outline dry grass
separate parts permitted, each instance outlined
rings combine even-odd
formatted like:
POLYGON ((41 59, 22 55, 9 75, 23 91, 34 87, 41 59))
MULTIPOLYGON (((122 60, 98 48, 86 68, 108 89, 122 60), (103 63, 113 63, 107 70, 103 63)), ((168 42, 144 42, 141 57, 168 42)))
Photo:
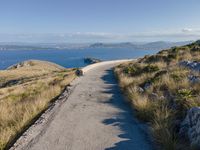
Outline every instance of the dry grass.
POLYGON ((32 120, 34 118, 41 112, 48 107, 49 104, 52 99, 59 95, 66 85, 68 85, 75 77, 75 70, 69 70, 63 69, 60 67, 55 66, 57 65, 46 64, 46 62, 37 62, 32 66, 22 68, 5 71, 0 72, 0 77, 6 77, 6 81, 12 80, 14 78, 19 80, 25 76, 31 79, 21 84, 15 84, 11 86, 0 88, 0 145, 0 149, 4 149, 8 143, 14 139, 16 135, 23 131, 24 127, 29 124, 32 120), (34 77, 37 76, 37 78, 34 77))
POLYGON ((186 150, 192 149, 188 143, 185 139, 181 139, 178 134, 180 123, 185 117, 187 110, 195 106, 200 106, 200 87, 199 83, 191 83, 188 78, 189 74, 190 75, 200 76, 198 72, 193 72, 190 70, 179 66, 178 63, 183 60, 196 60, 200 55, 200 46, 196 46, 199 43, 186 46, 174 48, 167 50, 162 51, 155 55, 151 56, 146 56, 138 61, 124 64, 120 65, 114 69, 117 77, 119 81, 120 86, 129 99, 131 104, 136 111, 136 115, 140 120, 148 122, 151 124, 152 131, 155 141, 159 146, 163 150, 186 150), (146 88, 144 87, 149 84, 149 87, 146 88), (150 69, 145 69, 149 67, 147 66, 151 66, 150 69), (160 69, 156 69, 157 66, 160 69), (195 48, 195 52, 193 49, 195 48))
POLYGON ((152 129, 153 135, 155 138, 156 142, 162 146, 164 150, 175 150, 178 144, 177 137, 176 139, 176 134, 174 134, 173 128, 173 121, 174 123, 173 117, 172 110, 171 110, 165 106, 161 106, 161 108, 154 111, 154 116, 152 122, 152 129))
POLYGON ((27 65, 25 65, 16 69, 14 68, 13 68, 6 70, 0 70, 0 85, 8 81, 12 80, 16 80, 29 79, 38 77, 49 74, 50 73, 56 73, 58 71, 62 71, 64 68, 55 64, 49 62, 43 61, 39 61, 31 60, 23 63, 27 65))

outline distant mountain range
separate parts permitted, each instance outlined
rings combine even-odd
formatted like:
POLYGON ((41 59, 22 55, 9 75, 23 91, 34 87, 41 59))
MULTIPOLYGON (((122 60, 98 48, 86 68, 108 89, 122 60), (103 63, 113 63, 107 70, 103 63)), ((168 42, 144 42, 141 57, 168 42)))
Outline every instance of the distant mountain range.
POLYGON ((160 50, 170 48, 176 46, 181 46, 186 45, 190 43, 192 43, 192 41, 176 42, 172 42, 156 41, 158 42, 153 42, 140 44, 136 44, 128 42, 126 43, 107 44, 101 43, 96 43, 89 46, 91 48, 122 48, 139 49, 146 50, 150 49, 153 50, 151 49, 160 50))
POLYGON ((60 44, 54 43, 39 43, 35 44, 29 43, 0 43, 0 50, 56 50, 75 49, 84 49, 103 48, 128 48, 132 49, 151 50, 160 50, 170 48, 175 46, 179 46, 186 45, 192 42, 193 41, 176 42, 172 42, 156 41, 158 42, 142 43, 133 43, 129 42, 119 43, 103 43, 85 44, 74 44, 58 43, 60 44))
POLYGON ((59 44, 55 43, 0 43, 0 50, 56 50, 73 49, 83 49, 90 46, 90 44, 74 44, 58 43, 59 44))

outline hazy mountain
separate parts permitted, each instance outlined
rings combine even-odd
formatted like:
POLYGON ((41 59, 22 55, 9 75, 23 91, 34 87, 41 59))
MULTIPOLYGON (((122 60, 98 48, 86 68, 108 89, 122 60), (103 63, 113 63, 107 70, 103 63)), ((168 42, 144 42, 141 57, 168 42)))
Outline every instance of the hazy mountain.
POLYGON ((87 47, 91 44, 74 44, 58 43, 0 43, 0 50, 49 50, 53 49, 54 50, 71 49, 82 49, 87 47))
POLYGON ((153 42, 141 45, 138 46, 142 49, 156 49, 160 50, 170 48, 176 46, 181 46, 186 45, 190 43, 192 43, 192 41, 177 42, 171 42, 157 41, 158 42, 153 42))
POLYGON ((89 48, 136 48, 137 46, 138 45, 128 42, 124 43, 95 43, 90 45, 89 48))
POLYGON ((141 49, 145 50, 152 49, 160 50, 170 48, 175 46, 179 46, 186 45, 192 42, 192 41, 176 42, 172 42, 156 41, 158 42, 153 42, 141 44, 136 44, 128 42, 126 43, 114 43, 116 44, 110 43, 111 44, 105 43, 107 44, 103 43, 98 43, 92 44, 88 47, 91 48, 126 48, 137 49, 141 49))
POLYGON ((0 50, 49 50, 53 49, 55 50, 74 49, 81 49, 100 48, 127 48, 134 49, 149 50, 147 49, 154 50, 152 49, 159 50, 165 49, 176 46, 180 46, 188 44, 192 42, 193 41, 176 42, 172 42, 156 41, 158 42, 142 43, 133 43, 129 42, 121 43, 101 43, 87 44, 89 43, 83 44, 77 44, 59 43, 0 43, 0 50))

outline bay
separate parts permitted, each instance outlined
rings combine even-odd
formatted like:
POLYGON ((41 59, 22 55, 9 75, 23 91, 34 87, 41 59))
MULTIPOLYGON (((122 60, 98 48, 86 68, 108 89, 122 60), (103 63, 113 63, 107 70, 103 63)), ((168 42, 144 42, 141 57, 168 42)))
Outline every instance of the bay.
POLYGON ((140 50, 120 48, 93 48, 88 49, 80 49, 60 50, 12 50, 14 51, 8 50, 4 50, 0 51, 0 68, 1 70, 5 69, 10 66, 19 62, 32 59, 41 60, 43 60, 53 62, 67 68, 74 68, 83 67, 88 65, 84 63, 84 58, 87 57, 91 57, 103 60, 108 60, 125 59, 136 58, 144 56, 145 55, 154 54, 159 51, 157 50, 140 50))

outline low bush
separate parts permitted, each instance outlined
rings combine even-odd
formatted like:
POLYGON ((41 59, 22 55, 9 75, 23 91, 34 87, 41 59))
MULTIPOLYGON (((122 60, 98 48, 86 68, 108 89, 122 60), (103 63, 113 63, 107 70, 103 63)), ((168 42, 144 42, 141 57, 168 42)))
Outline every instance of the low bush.
POLYGON ((159 71, 159 67, 155 65, 148 65, 134 64, 135 65, 128 66, 124 68, 124 72, 127 74, 131 75, 132 76, 137 76, 144 73, 150 73, 154 72, 159 71))

